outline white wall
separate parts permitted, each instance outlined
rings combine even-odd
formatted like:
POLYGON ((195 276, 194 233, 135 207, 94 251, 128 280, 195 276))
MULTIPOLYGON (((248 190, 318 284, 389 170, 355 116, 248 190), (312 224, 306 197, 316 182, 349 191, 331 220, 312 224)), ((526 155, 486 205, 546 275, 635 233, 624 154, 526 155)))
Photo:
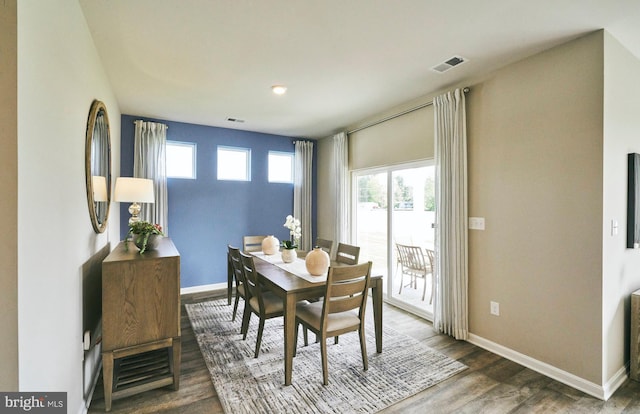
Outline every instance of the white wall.
MULTIPOLYGON (((510 65, 480 79, 468 81, 471 91, 467 96, 470 216, 486 217, 486 231, 471 231, 469 240, 470 296, 470 330, 475 341, 595 395, 607 397, 625 378, 625 363, 629 357, 629 294, 640 287, 640 251, 625 249, 626 207, 626 152, 640 152, 640 70, 638 61, 605 31, 599 31, 510 65), (491 299, 501 303, 501 316, 497 318, 488 314, 491 299), (619 226, 619 236, 611 237, 611 219, 617 219, 619 226)), ((382 153, 389 147, 403 144, 395 141, 387 145, 379 143, 371 147, 382 153)), ((367 152, 353 152, 353 165, 360 165, 367 152)), ((419 154, 423 149, 417 142, 404 149, 419 154)), ((318 198, 322 199, 331 186, 319 187, 318 198)), ((330 220, 324 219, 323 226, 331 226, 330 220)))
POLYGON ((2 107, 0 114, 0 163, 2 170, 0 177, 0 254, 0 333, 0 391, 16 391, 18 387, 18 348, 17 263, 17 174, 18 170, 17 157, 17 10, 16 0, 0 3, 0 100, 2 107))
POLYGON ((333 184, 335 180, 335 172, 333 166, 333 142, 331 136, 317 141, 317 196, 317 237, 329 239, 333 238, 335 224, 335 214, 336 192, 333 188, 333 184))
POLYGON ((88 113, 93 98, 105 101, 111 124, 113 171, 119 171, 120 145, 120 112, 77 0, 20 0, 18 5, 18 252, 19 366, 19 387, 21 391, 63 391, 68 393, 68 412, 81 412, 84 408, 82 392, 83 375, 81 265, 110 240, 118 241, 119 215, 117 208, 112 208, 107 232, 99 235, 93 232, 87 209, 84 166, 85 134, 88 113))
POLYGON ((594 389, 602 384, 602 150, 603 48, 602 31, 567 43, 498 70, 480 84, 474 85, 467 98, 469 173, 469 216, 485 217, 486 230, 469 232, 469 329, 472 334, 587 381, 594 389), (489 311, 490 301, 500 302, 500 317, 492 316, 489 311))
POLYGON ((608 383, 620 371, 625 369, 625 364, 629 359, 630 294, 640 288, 640 250, 626 249, 627 154, 633 152, 640 153, 640 61, 636 58, 609 34, 605 33, 604 42, 604 137, 603 160, 604 179, 603 188, 603 273, 602 277, 603 287, 602 333, 603 339, 603 382, 608 383), (611 236, 611 220, 617 220, 619 227, 618 236, 611 236))

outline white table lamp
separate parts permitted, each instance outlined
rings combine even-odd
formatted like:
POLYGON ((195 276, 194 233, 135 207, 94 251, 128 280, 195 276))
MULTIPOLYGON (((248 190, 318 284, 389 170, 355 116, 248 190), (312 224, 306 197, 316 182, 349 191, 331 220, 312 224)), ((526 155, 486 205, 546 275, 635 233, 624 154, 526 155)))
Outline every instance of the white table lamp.
POLYGON ((140 221, 139 215, 141 208, 138 203, 144 202, 149 203, 154 203, 154 197, 153 180, 140 178, 126 177, 120 177, 116 178, 114 194, 114 201, 119 202, 132 202, 128 210, 131 215, 129 220, 129 224, 140 221))

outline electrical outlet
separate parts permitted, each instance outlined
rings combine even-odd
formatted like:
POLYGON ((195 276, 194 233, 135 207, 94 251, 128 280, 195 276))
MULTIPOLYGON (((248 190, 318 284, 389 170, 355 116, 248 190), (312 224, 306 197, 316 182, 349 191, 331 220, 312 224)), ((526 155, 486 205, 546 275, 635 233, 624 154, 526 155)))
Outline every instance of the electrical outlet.
POLYGON ((468 228, 471 230, 485 230, 485 219, 482 217, 469 217, 468 222, 468 228))
POLYGON ((490 313, 493 315, 498 316, 500 315, 499 304, 498 302, 491 301, 490 304, 490 313))

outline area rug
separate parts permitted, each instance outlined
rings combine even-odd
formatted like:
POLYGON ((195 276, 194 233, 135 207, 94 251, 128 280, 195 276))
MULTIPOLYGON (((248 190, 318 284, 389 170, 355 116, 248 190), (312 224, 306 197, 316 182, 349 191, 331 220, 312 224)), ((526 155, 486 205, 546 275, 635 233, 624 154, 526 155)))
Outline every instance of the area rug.
POLYGON ((231 323, 232 308, 225 299, 185 305, 196 337, 225 413, 374 413, 436 384, 465 369, 465 365, 435 351, 414 339, 385 326, 383 336, 383 352, 379 355, 375 350, 375 338, 373 326, 366 327, 369 371, 363 371, 358 334, 351 333, 341 336, 338 345, 328 339, 329 386, 322 386, 322 369, 319 343, 313 343, 314 334, 310 333, 310 345, 305 347, 300 333, 296 357, 293 362, 292 386, 284 386, 283 318, 266 320, 259 358, 254 358, 258 319, 253 315, 247 338, 244 342, 240 333, 241 316, 231 323))

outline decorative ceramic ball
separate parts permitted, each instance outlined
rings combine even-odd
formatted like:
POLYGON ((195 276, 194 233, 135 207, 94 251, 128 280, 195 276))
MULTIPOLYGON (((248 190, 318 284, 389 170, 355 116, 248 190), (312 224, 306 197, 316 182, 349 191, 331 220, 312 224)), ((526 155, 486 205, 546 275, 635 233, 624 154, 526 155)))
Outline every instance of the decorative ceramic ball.
POLYGON ((268 235, 270 236, 265 237, 262 242, 262 250, 265 255, 272 255, 276 254, 279 250, 280 243, 278 239, 272 235, 268 235))
POLYGON ((319 247, 315 247, 312 251, 308 253, 305 259, 305 263, 307 271, 313 276, 318 276, 322 275, 326 273, 329 267, 330 263, 330 258, 328 254, 323 250, 319 247))

